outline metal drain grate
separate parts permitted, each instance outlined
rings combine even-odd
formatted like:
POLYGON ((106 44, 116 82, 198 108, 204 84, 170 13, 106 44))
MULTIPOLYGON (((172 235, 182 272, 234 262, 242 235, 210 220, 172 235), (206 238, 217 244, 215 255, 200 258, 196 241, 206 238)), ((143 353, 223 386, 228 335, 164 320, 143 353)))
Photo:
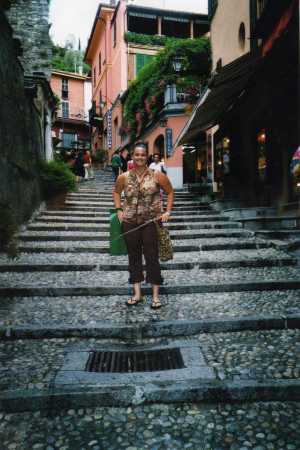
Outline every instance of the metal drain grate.
POLYGON ((171 348, 173 349, 168 349, 145 351, 112 352, 112 351, 97 351, 90 353, 85 370, 89 372, 122 373, 143 372, 164 371, 168 370, 181 369, 185 367, 181 353, 179 348, 171 348))

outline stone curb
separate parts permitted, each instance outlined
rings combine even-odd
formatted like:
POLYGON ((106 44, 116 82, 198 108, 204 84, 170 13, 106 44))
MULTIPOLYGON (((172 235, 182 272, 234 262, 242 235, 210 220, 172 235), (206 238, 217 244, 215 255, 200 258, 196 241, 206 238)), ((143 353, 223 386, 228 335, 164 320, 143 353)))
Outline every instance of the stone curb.
MULTIPOLYGON (((161 263, 162 270, 188 270, 196 267, 200 269, 209 269, 249 267, 253 268, 266 267, 290 266, 297 265, 298 262, 296 258, 286 257, 287 258, 263 259, 255 258, 243 260, 230 261, 203 261, 183 262, 161 263)), ((85 263, 77 264, 63 263, 59 264, 55 263, 35 264, 0 264, 0 273, 11 272, 17 272, 21 273, 28 272, 55 272, 86 271, 128 271, 128 264, 109 264, 101 262, 99 265, 85 263)))
POLYGON ((9 413, 44 410, 53 411, 80 407, 113 406, 118 407, 151 403, 200 403, 237 403, 258 401, 262 402, 277 401, 300 401, 300 380, 282 380, 258 382, 254 380, 229 382, 222 381, 206 382, 199 380, 199 382, 188 382, 174 383, 168 386, 162 386, 154 384, 146 384, 142 386, 127 385, 93 389, 89 388, 57 389, 52 388, 43 391, 29 390, 4 391, 0 396, 0 410, 9 413))
MULTIPOLYGON (((109 251, 108 247, 92 247, 88 248, 84 247, 77 247, 73 245, 72 247, 60 246, 62 247, 27 247, 19 246, 20 252, 29 253, 81 253, 104 253, 108 255, 109 251)), ((201 251, 224 250, 244 250, 257 249, 278 248, 270 242, 256 243, 250 243, 236 242, 238 243, 212 244, 205 244, 201 245, 201 251)), ((183 246, 174 246, 173 248, 174 252, 179 252, 200 251, 199 245, 191 246, 181 245, 183 246)))
MULTIPOLYGON (((86 231, 85 234, 77 235, 42 234, 36 235, 32 235, 20 234, 17 238, 21 241, 31 242, 44 241, 109 241, 109 234, 107 231, 107 235, 100 235, 90 234, 86 231)), ((227 238, 234 237, 243 238, 252 237, 252 233, 241 229, 237 229, 237 231, 231 231, 215 229, 207 229, 200 233, 195 232, 187 234, 179 234, 175 235, 170 232, 171 239, 176 240, 198 239, 217 238, 227 238), (210 233, 205 233, 205 231, 209 231, 210 233)))
MULTIPOLYGON (((109 232, 110 228, 107 224, 99 224, 98 226, 93 224, 63 224, 42 226, 40 225, 31 224, 27 227, 27 231, 53 232, 56 231, 69 231, 92 232, 109 232)), ((203 229, 207 230, 222 229, 240 229, 239 224, 227 222, 218 222, 210 223, 212 222, 200 223, 190 223, 186 222, 181 224, 169 223, 166 227, 169 231, 176 230, 176 231, 199 230, 203 229)))
POLYGON ((251 316, 240 318, 230 318, 226 317, 218 319, 196 320, 179 320, 142 323, 139 325, 116 324, 112 322, 104 321, 92 326, 69 325, 53 326, 48 326, 44 323, 42 327, 30 325, 5 327, 0 327, 0 340, 5 341, 23 339, 54 339, 78 337, 80 338, 115 339, 120 339, 129 341, 146 338, 189 336, 201 333, 228 333, 246 331, 260 331, 277 330, 300 329, 300 314, 293 314, 284 316, 251 316))
MULTIPOLYGON (((229 283, 209 284, 170 285, 161 287, 161 295, 176 294, 211 293, 224 292, 240 292, 257 291, 288 290, 296 290, 300 289, 300 279, 298 280, 292 280, 288 281, 284 280, 263 281, 259 282, 255 281, 244 282, 242 281, 229 283)), ((111 286, 96 286, 92 287, 86 286, 60 287, 51 287, 26 286, 22 287, 0 287, 0 297, 40 297, 82 296, 97 296, 120 295, 131 295, 132 291, 131 287, 111 286)), ((151 295, 152 291, 151 287, 142 287, 142 291, 144 295, 151 295)))
MULTIPOLYGON (((87 220, 83 221, 82 220, 83 217, 77 216, 72 217, 66 216, 67 217, 57 215, 57 217, 46 216, 38 216, 34 222, 30 222, 36 227, 36 223, 51 223, 64 224, 62 223, 71 224, 83 224, 87 223, 96 224, 109 224, 110 220, 109 217, 100 219, 95 217, 86 217, 87 220)), ((208 216, 202 215, 204 216, 189 216, 185 217, 175 216, 170 223, 171 225, 182 224, 196 223, 217 222, 228 222, 228 219, 221 216, 207 215, 208 216)))

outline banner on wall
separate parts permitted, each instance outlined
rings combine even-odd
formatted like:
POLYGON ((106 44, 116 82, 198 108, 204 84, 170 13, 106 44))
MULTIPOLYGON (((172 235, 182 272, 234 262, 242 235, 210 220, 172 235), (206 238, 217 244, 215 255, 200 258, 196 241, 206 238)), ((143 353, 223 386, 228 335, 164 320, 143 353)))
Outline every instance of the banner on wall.
POLYGON ((173 130, 170 128, 166 128, 166 155, 167 157, 171 157, 173 153, 173 130))
POLYGON ((111 149, 112 147, 112 109, 109 109, 107 113, 107 145, 108 149, 111 149))

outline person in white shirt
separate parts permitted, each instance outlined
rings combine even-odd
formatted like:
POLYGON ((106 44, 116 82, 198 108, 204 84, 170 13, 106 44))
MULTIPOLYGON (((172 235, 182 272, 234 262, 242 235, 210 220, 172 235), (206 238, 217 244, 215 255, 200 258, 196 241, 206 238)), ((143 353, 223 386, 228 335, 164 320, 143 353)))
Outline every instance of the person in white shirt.
POLYGON ((157 153, 156 152, 153 156, 153 161, 148 168, 156 172, 157 171, 161 172, 165 174, 166 174, 166 170, 163 162, 161 161, 160 160, 160 155, 157 153))

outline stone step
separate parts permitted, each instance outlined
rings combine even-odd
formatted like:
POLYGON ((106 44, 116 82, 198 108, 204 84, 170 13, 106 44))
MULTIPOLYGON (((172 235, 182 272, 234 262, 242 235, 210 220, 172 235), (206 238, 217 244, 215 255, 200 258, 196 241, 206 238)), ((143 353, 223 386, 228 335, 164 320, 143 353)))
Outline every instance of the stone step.
MULTIPOLYGON (((221 263, 243 261, 247 262, 256 260, 268 263, 268 261, 277 261, 280 266, 280 261, 284 260, 296 262, 295 258, 289 255, 285 251, 281 251, 274 248, 268 248, 241 250, 219 250, 211 252, 207 251, 200 251, 198 247, 196 251, 191 250, 187 251, 181 250, 186 246, 180 246, 181 252, 175 252, 172 260, 167 262, 168 265, 175 263, 186 264, 195 263, 199 264, 206 263, 221 263)), ((31 255, 27 253, 20 253, 17 259, 12 259, 4 255, 0 256, 0 265, 13 266, 23 265, 42 264, 50 265, 55 264, 75 265, 78 264, 92 265, 101 268, 102 264, 110 266, 114 266, 119 264, 123 265, 128 263, 128 255, 116 256, 112 256, 108 254, 95 254, 91 252, 87 254, 79 255, 75 255, 71 252, 66 252, 63 254, 58 253, 46 255, 31 255)), ((108 246, 104 247, 108 250, 108 246)))
POLYGON ((223 333, 251 330, 256 331, 269 329, 300 329, 300 311, 299 300, 300 290, 276 291, 184 294, 178 295, 161 295, 162 308, 158 311, 150 309, 151 297, 147 296, 145 301, 141 303, 135 308, 128 309, 126 305, 127 296, 41 297, 20 297, 9 299, 2 299, 0 306, 0 340, 5 339, 7 328, 11 327, 9 339, 73 337, 76 331, 78 336, 86 336, 90 327, 90 337, 109 338, 113 337, 126 340, 139 332, 139 338, 181 336, 190 336, 201 332, 210 333, 223 333))
MULTIPOLYGON (((105 199, 106 200, 112 200, 112 193, 108 193, 103 193, 70 193, 67 195, 67 199, 70 200, 76 200, 78 199, 83 201, 88 200, 94 200, 96 201, 105 199)), ((187 200, 188 201, 196 201, 201 202, 201 200, 193 195, 181 195, 177 193, 175 193, 175 197, 174 195, 175 200, 183 201, 187 200)), ((163 198, 165 199, 168 197, 165 195, 163 195, 163 198)), ((207 202, 204 203, 208 204, 207 202)))
MULTIPOLYGON (((70 206, 95 207, 105 207, 108 209, 114 208, 114 204, 113 201, 106 201, 102 199, 103 200, 95 201, 87 201, 83 200, 81 201, 67 200, 66 199, 65 204, 68 208, 70 206)), ((173 209, 184 208, 191 208, 195 207, 197 208, 199 207, 203 209, 208 209, 210 208, 206 205, 205 205, 198 201, 196 202, 186 202, 176 201, 175 199, 173 209)))
MULTIPOLYGON (((88 223, 75 223, 71 224, 65 223, 48 223, 46 224, 42 223, 36 222, 27 226, 27 230, 32 231, 86 231, 90 232, 95 231, 106 231, 108 232, 110 228, 109 225, 101 224, 97 225, 88 223)), ((189 230, 212 229, 228 229, 241 228, 241 225, 238 223, 222 222, 207 222, 191 223, 187 222, 183 224, 177 223, 172 222, 165 225, 166 228, 170 230, 189 230)))
MULTIPOLYGON (((216 238, 214 239, 207 239, 203 245, 199 240, 193 243, 189 241, 173 241, 173 249, 175 253, 178 252, 199 251, 206 252, 222 250, 236 250, 241 249, 245 250, 250 249, 264 249, 272 247, 272 242, 260 242, 253 239, 223 238, 216 238)), ((46 241, 42 242, 37 242, 23 243, 18 247, 20 252, 43 253, 55 253, 59 252, 64 253, 84 253, 104 254, 109 252, 108 244, 98 245, 93 242, 83 241, 85 242, 75 241, 70 244, 69 242, 51 241, 46 241)))
MULTIPOLYGON (((104 203, 113 204, 113 198, 112 194, 106 194, 94 196, 83 196, 80 194, 72 195, 68 194, 65 201, 69 202, 83 204, 81 203, 88 204, 92 204, 97 203, 95 204, 104 203)), ((197 199, 193 197, 187 199, 183 199, 179 197, 175 196, 174 198, 174 202, 182 205, 190 205, 199 204, 205 206, 209 206, 207 202, 203 202, 201 199, 197 199)), ((163 195, 163 200, 166 204, 167 200, 167 197, 163 195)))
MULTIPOLYGON (((95 217, 68 216, 56 215, 42 215, 38 216, 33 224, 37 224, 38 222, 47 223, 80 223, 78 224, 87 223, 102 223, 108 224, 110 220, 109 215, 105 218, 95 217)), ((170 223, 172 224, 179 223, 187 223, 192 222, 196 223, 207 222, 226 222, 229 220, 220 215, 203 215, 201 216, 177 216, 172 219, 170 223)))
MULTIPOLYGON (((184 369, 160 372, 118 374, 90 373, 83 371, 91 350, 128 350, 128 344, 124 346, 120 341, 86 337, 83 341, 77 337, 70 339, 20 339, 9 343, 9 337, 0 343, 2 356, 9 361, 2 375, 2 386, 0 397, 0 410, 7 412, 50 410, 54 413, 58 409, 65 418, 66 413, 63 409, 97 406, 99 415, 99 405, 122 406, 139 406, 139 411, 143 413, 143 422, 145 422, 145 403, 174 403, 179 408, 182 402, 217 404, 219 409, 222 402, 222 411, 228 412, 228 407, 223 403, 239 402, 239 415, 244 415, 241 411, 244 402, 288 401, 295 402, 300 400, 299 359, 299 330, 291 329, 254 332, 250 331, 227 333, 224 340, 224 333, 205 334, 201 333, 195 335, 193 339, 170 338, 162 342, 138 344, 131 341, 131 349, 136 351, 142 349, 180 348, 185 364, 184 369)), ((288 427, 290 418, 285 415, 284 425, 288 427)), ((248 408, 245 412, 247 425, 250 419, 248 408)), ((208 404, 201 412, 202 419, 207 412, 208 404)), ((271 417, 274 425, 274 417, 278 419, 278 415, 271 417)), ((175 423, 167 416, 173 427, 175 423)), ((263 421, 267 420, 268 415, 264 415, 263 421)), ((236 424, 231 418, 230 424, 236 424)), ((227 433, 233 428, 226 428, 227 433)), ((102 414, 98 419, 103 421, 102 414)), ((133 412, 130 408, 131 417, 131 421, 133 412)))
MULTIPOLYGON (((95 211, 85 211, 83 212, 79 210, 62 209, 60 210, 46 210, 42 212, 43 216, 50 216, 81 217, 98 217, 100 216, 99 212, 95 211)), ((188 214, 184 214, 180 212, 172 211, 172 217, 178 217, 190 219, 190 218, 195 217, 195 219, 210 216, 216 217, 220 217, 215 211, 209 210, 204 210, 202 211, 194 211, 188 214)), ((109 217, 109 213, 106 209, 105 212, 100 215, 104 217, 109 217)), ((227 219, 226 217, 222 217, 222 220, 226 221, 227 219)))
MULTIPOLYGON (((211 269, 206 270, 197 268, 190 270, 162 271, 165 281, 161 289, 161 294, 186 294, 212 292, 232 292, 290 290, 300 289, 300 272, 298 267, 278 267, 249 268, 245 270, 241 268, 211 269)), ((92 272, 51 272, 13 273, 8 272, 0 274, 0 297, 23 296, 83 296, 96 295, 100 296, 115 295, 130 295, 131 289, 128 285, 128 271, 119 272, 97 270, 92 272), (118 279, 118 285, 115 284, 118 279)), ((145 294, 150 293, 151 289, 143 285, 142 289, 145 294)))
MULTIPOLYGON (((108 386, 102 388, 86 389, 79 385, 74 386, 72 380, 68 379, 69 388, 47 388, 36 390, 18 390, 4 391, 0 396, 0 410, 10 414, 17 413, 19 419, 22 412, 38 412, 51 410, 53 414, 51 418, 63 408, 65 408, 65 414, 72 410, 72 415, 79 414, 76 409, 82 413, 86 407, 88 422, 93 421, 90 415, 95 407, 95 418, 99 416, 99 404, 103 408, 112 407, 125 409, 130 406, 135 408, 138 400, 142 403, 145 409, 154 403, 163 404, 170 404, 175 407, 177 412, 182 404, 191 404, 194 409, 196 404, 209 404, 211 409, 212 404, 239 403, 246 406, 248 412, 255 401, 260 407, 266 402, 276 403, 277 408, 273 411, 279 415, 277 407, 283 412, 287 402, 299 402, 300 381, 283 379, 259 381, 247 380, 227 382, 213 382, 188 380, 179 384, 172 382, 156 385, 149 383, 137 386, 133 383, 123 383, 115 387, 108 386), (141 396, 140 400, 136 396, 136 392, 141 396)), ((297 409, 287 417, 294 424, 297 419, 297 409)), ((175 439, 170 438, 173 431, 169 430, 168 441, 178 442, 177 435, 175 439)), ((65 439, 69 434, 69 427, 65 428, 62 435, 65 439)), ((275 430, 276 435, 272 434, 281 442, 285 442, 275 430)), ((124 440, 131 440, 124 431, 124 440)), ((123 425, 123 421, 119 421, 119 429, 123 425)), ((229 439, 227 435, 223 437, 228 443, 229 439)), ((95 441, 90 441, 90 436, 88 442, 99 442, 99 438, 95 441)), ((61 416, 57 416, 56 425, 61 416)), ((269 409, 263 413, 267 416, 269 409)), ((246 428, 245 423, 240 432, 246 428)), ((203 440, 198 438, 199 445, 203 440)), ((110 442, 109 437, 104 442, 110 442)), ((257 446, 255 447, 263 449, 265 447, 257 446)), ((204 428, 203 435, 208 428, 204 428)), ((64 429, 62 424, 59 429, 64 429)), ((284 413, 284 419, 288 416, 284 413)), ((136 443, 136 437, 132 443, 136 443)), ((156 441, 152 437, 151 442, 156 441)), ((161 414, 166 411, 165 407, 161 414)), ((258 369, 254 367, 253 372, 258 369)), ((203 411, 200 416, 203 418, 203 411)), ((264 437, 264 433, 259 433, 264 437)), ((292 444, 294 446, 288 448, 297 448, 292 444)))
MULTIPOLYGON (((109 210, 115 208, 111 208, 100 206, 96 207, 90 206, 69 206, 67 205, 62 208, 63 211, 73 212, 77 211, 84 212, 100 212, 109 213, 109 210)), ((205 207, 196 207, 192 208, 186 207, 174 207, 172 211, 172 216, 176 215, 176 213, 181 215, 187 213, 191 213, 200 214, 198 213, 204 210, 206 215, 210 210, 205 207)), ((217 212, 213 212, 214 215, 217 212)))
MULTIPOLYGON (((77 240, 86 241, 109 241, 109 232, 96 232, 90 233, 86 232, 58 231, 50 231, 46 232, 34 231, 26 231, 18 236, 19 241, 35 242, 36 241, 79 241, 77 240)), ((203 239, 215 237, 215 238, 238 237, 250 237, 252 233, 242 229, 236 229, 226 228, 218 230, 217 227, 211 230, 204 229, 199 232, 190 230, 178 231, 171 231, 170 235, 172 239, 180 240, 185 239, 203 239)))
MULTIPOLYGON (((287 258, 268 260, 262 260, 258 258, 243 260, 216 262, 209 261, 193 262, 183 262, 161 263, 162 270, 175 270, 204 269, 232 268, 263 267, 276 267, 293 266, 297 265, 297 260, 286 257, 287 258)), ((28 264, 24 265, 20 264, 11 265, 6 265, 0 264, 0 273, 4 273, 13 272, 17 273, 34 272, 71 272, 76 271, 80 272, 87 271, 97 271, 97 264, 82 263, 80 264, 56 264, 28 264)), ((112 271, 110 272, 128 271, 128 264, 107 264, 101 263, 101 271, 112 271)))

